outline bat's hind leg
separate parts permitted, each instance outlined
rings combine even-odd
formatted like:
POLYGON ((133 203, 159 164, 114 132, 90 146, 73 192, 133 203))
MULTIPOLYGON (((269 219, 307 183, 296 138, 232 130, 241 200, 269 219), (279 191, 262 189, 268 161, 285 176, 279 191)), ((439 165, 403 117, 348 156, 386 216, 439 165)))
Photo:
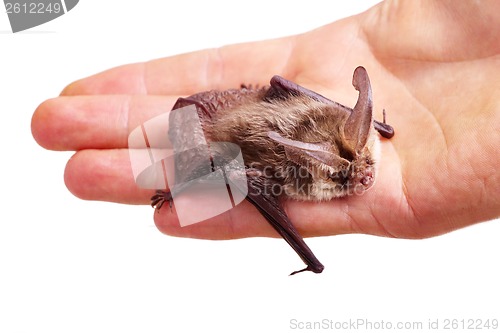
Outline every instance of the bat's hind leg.
POLYGON ((173 203, 172 195, 170 191, 157 190, 155 196, 154 194, 151 198, 151 206, 157 210, 155 211, 159 211, 163 205, 167 202, 169 203, 170 208, 172 208, 172 201, 173 203))

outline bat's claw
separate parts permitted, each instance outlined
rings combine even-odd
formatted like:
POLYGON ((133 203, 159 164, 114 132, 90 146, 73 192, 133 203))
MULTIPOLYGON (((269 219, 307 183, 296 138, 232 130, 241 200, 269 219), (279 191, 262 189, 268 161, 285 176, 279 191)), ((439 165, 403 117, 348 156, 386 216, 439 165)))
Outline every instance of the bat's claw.
POLYGON ((323 271, 324 267, 323 265, 317 265, 319 266, 315 267, 308 266, 305 268, 301 270, 295 271, 290 274, 290 276, 294 275, 301 272, 307 271, 311 271, 315 273, 321 273, 323 271))
POLYGON ((169 203, 170 208, 172 208, 172 203, 173 201, 172 196, 170 191, 157 190, 156 194, 151 197, 151 206, 158 212, 166 202, 170 202, 169 203))

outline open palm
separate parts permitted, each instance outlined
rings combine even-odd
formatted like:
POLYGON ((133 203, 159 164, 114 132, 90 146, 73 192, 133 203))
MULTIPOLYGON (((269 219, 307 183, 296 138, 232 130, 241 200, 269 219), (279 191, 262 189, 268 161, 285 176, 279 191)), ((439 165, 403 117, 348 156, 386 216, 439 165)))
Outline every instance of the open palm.
MULTIPOLYGON (((33 116, 32 128, 34 136, 41 145, 53 150, 77 150, 66 169, 65 180, 69 189, 80 198, 147 205, 153 191, 139 189, 134 182, 127 150, 127 136, 132 129, 154 116, 169 110, 177 98, 205 90, 234 88, 243 83, 266 84, 272 75, 278 74, 345 105, 353 106, 358 95, 350 83, 354 68, 361 65, 367 69, 372 83, 376 119, 381 119, 382 109, 386 109, 389 122, 397 132, 392 140, 382 139, 382 155, 378 178, 373 188, 361 196, 353 196, 324 203, 285 201, 284 208, 303 236, 313 236, 355 232, 397 237, 416 238, 432 236, 498 216, 500 211, 500 174, 496 169, 500 162, 500 99, 500 38, 500 4, 494 1, 481 3, 481 7, 471 2, 407 2, 403 3, 386 1, 366 12, 301 35, 263 42, 236 45, 115 68, 69 85, 59 97, 42 103, 33 116)), ((250 203, 244 202, 233 210, 199 224, 181 228, 174 213, 165 208, 154 217, 160 230, 168 234, 189 237, 220 239, 254 236, 276 236, 275 232, 250 203)))

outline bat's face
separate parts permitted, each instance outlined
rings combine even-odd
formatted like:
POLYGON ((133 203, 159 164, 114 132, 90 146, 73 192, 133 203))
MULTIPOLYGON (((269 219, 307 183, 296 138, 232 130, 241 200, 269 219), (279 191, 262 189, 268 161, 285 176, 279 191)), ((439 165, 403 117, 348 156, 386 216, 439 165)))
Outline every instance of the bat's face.
POLYGON ((337 137, 334 143, 308 143, 284 138, 277 133, 273 132, 268 133, 270 137, 284 146, 287 160, 292 163, 290 175, 285 182, 286 192, 288 196, 298 200, 326 201, 335 198, 351 195, 360 195, 370 188, 374 183, 380 151, 380 143, 376 131, 372 129, 364 147, 358 150, 353 150, 349 143, 341 138, 337 137), (305 170, 305 173, 294 171, 296 165, 305 170))
POLYGON ((380 151, 380 144, 377 135, 371 135, 366 145, 363 149, 353 156, 346 156, 345 162, 333 166, 322 163, 317 164, 316 171, 312 173, 311 190, 308 195, 310 199, 321 201, 351 195, 360 195, 370 188, 374 183, 376 173, 376 169, 380 151))

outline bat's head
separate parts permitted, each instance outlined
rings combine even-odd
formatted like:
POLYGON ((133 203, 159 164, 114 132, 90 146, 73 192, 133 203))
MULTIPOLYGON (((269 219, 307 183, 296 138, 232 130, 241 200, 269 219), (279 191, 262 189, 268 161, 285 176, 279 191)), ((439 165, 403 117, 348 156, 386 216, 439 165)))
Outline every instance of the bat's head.
POLYGON ((375 131, 371 128, 368 139, 364 146, 360 149, 355 149, 346 142, 341 142, 339 148, 342 153, 338 156, 336 152, 329 151, 328 154, 333 154, 335 162, 327 164, 323 163, 318 165, 319 172, 314 173, 318 176, 313 176, 313 182, 317 184, 318 192, 317 196, 320 198, 329 199, 332 197, 340 197, 355 194, 361 194, 367 190, 374 184, 380 152, 380 143, 375 131))
MULTIPOLYGON (((293 139, 284 137, 276 132, 269 132, 268 136, 274 141, 284 147, 287 159, 307 171, 307 182, 300 182, 293 184, 291 179, 286 180, 287 192, 293 198, 307 200, 328 200, 333 198, 362 193, 372 186, 375 179, 377 162, 379 154, 379 140, 373 125, 371 89, 366 70, 360 66, 354 72, 353 85, 359 92, 359 98, 350 115, 336 106, 326 105, 320 106, 324 121, 313 121, 315 127, 302 131, 293 139), (303 184, 308 188, 299 188, 303 184)), ((311 117, 311 111, 307 117, 311 117)))
POLYGON ((300 166, 300 170, 306 170, 305 174, 292 168, 286 172, 288 176, 285 183, 287 195, 297 200, 312 200, 321 201, 356 194, 361 194, 370 188, 374 183, 380 151, 380 143, 375 131, 371 129, 367 142, 361 149, 355 150, 344 140, 335 142, 309 143, 285 138, 275 132, 267 133, 271 138, 284 146, 287 159, 291 164, 300 166))

